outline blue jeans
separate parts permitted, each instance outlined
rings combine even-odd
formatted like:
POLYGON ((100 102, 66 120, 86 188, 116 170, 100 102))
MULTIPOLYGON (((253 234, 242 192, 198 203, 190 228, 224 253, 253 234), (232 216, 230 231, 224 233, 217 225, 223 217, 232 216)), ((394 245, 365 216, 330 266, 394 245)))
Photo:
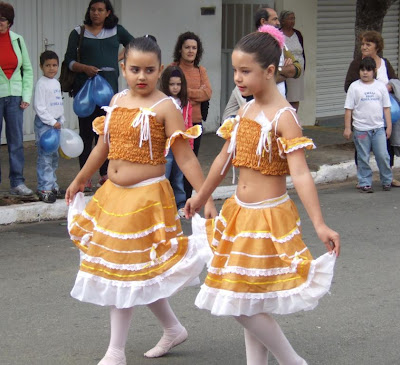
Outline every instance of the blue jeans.
POLYGON ((174 194, 177 207, 179 209, 184 207, 186 202, 186 196, 184 188, 183 179, 183 174, 176 162, 173 155, 171 149, 166 157, 167 162, 166 165, 166 171, 165 175, 169 180, 173 189, 174 194))
POLYGON ((36 114, 34 124, 34 128, 38 153, 37 160, 37 179, 38 183, 37 188, 38 191, 50 191, 54 189, 58 189, 57 179, 55 173, 58 167, 58 163, 59 157, 58 151, 50 153, 44 151, 40 146, 40 138, 47 130, 54 128, 42 122, 36 114))
MULTIPOLYGON (((1 135, 3 118, 5 121, 7 145, 9 156, 9 178, 11 187, 13 188, 24 183, 25 180, 23 176, 24 161, 23 138, 23 110, 20 106, 22 100, 21 96, 0 97, 0 133, 1 135)), ((0 183, 1 181, 1 168, 0 170, 0 183)))
POLYGON ((382 185, 390 185, 392 181, 392 172, 390 166, 390 160, 387 145, 385 129, 384 127, 366 131, 359 131, 355 129, 353 137, 357 153, 357 163, 358 167, 357 170, 358 182, 360 186, 372 186, 372 171, 369 164, 370 155, 371 149, 374 154, 380 174, 380 180, 382 185))

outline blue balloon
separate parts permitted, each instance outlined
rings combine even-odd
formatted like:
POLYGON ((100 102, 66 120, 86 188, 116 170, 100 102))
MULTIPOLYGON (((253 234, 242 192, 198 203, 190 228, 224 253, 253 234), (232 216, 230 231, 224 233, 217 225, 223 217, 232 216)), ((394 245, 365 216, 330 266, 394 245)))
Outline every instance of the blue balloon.
POLYGON ((114 94, 114 92, 111 86, 105 78, 99 75, 96 75, 93 80, 93 87, 92 91, 93 99, 98 106, 108 106, 114 94))
POLYGON ((396 123, 400 118, 400 107, 398 102, 395 97, 391 94, 389 94, 390 99, 391 103, 391 114, 392 124, 396 123))
POLYGON ((52 153, 58 150, 60 141, 60 131, 56 129, 52 128, 43 133, 40 138, 39 143, 41 149, 47 153, 52 153))
POLYGON ((73 109, 75 113, 79 117, 86 117, 90 115, 94 112, 96 105, 93 99, 92 95, 92 91, 93 79, 88 79, 80 90, 75 97, 73 103, 73 109))

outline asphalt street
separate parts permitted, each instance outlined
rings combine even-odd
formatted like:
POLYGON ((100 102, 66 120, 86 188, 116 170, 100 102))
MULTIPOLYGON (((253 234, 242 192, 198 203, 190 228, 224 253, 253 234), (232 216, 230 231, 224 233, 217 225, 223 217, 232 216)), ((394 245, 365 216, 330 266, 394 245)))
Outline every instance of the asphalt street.
MULTIPOLYGON (((385 193, 377 187, 375 194, 360 194, 354 187, 354 182, 319 187, 320 199, 326 222, 342 235, 342 255, 337 261, 331 295, 324 296, 316 310, 276 317, 293 346, 311 365, 389 365, 400 364, 399 342, 400 315, 399 266, 400 236, 399 232, 400 188, 385 193)), ((108 345, 109 333, 108 309, 76 301, 69 296, 78 267, 78 252, 68 237, 65 221, 53 221, 0 227, 0 365, 95 365, 101 359, 108 345)), ((150 311, 144 307, 138 307, 135 311, 127 346, 128 364, 143 365, 175 364, 218 365, 245 365, 245 353, 243 331, 233 318, 212 317, 208 312, 196 309, 193 304, 198 288, 193 286, 178 293, 170 300, 174 310, 188 330, 190 338, 162 359, 145 359, 142 354, 153 346, 161 335, 161 330, 150 311)), ((290 194, 298 205, 303 227, 303 237, 315 258, 325 252, 324 246, 318 239, 294 191, 290 194)), ((184 221, 184 231, 190 234, 190 224, 184 221)), ((271 357, 270 364, 277 364, 271 357)))

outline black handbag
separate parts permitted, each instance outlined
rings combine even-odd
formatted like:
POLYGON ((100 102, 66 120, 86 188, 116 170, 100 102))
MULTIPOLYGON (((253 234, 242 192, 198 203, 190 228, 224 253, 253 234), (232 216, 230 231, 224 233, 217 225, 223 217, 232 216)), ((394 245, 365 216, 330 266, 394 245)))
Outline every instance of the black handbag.
MULTIPOLYGON (((59 81, 61 86, 61 91, 64 92, 68 92, 70 97, 72 97, 73 93, 73 87, 76 76, 76 73, 71 70, 65 60, 62 63, 59 81)), ((82 42, 84 35, 85 28, 82 24, 78 43, 77 48, 77 62, 80 62, 80 50, 82 42)))
POLYGON ((203 101, 200 106, 202 119, 204 121, 206 121, 208 115, 209 105, 209 100, 205 101, 203 101))

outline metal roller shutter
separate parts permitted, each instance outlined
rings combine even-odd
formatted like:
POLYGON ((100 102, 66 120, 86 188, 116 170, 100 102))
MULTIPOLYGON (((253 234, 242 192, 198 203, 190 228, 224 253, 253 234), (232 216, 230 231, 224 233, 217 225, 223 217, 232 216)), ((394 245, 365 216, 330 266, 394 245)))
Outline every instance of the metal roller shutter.
MULTIPOLYGON (((343 115, 345 110, 343 108, 345 99, 345 95, 343 87, 348 67, 353 58, 354 44, 354 28, 356 12, 356 0, 341 1, 329 0, 318 0, 317 9, 317 71, 316 76, 317 81, 316 114, 317 119, 320 118, 343 115)), ((384 56, 388 58, 397 72, 398 64, 399 38, 399 0, 391 6, 386 16, 382 33, 385 40, 385 45, 384 56)))

